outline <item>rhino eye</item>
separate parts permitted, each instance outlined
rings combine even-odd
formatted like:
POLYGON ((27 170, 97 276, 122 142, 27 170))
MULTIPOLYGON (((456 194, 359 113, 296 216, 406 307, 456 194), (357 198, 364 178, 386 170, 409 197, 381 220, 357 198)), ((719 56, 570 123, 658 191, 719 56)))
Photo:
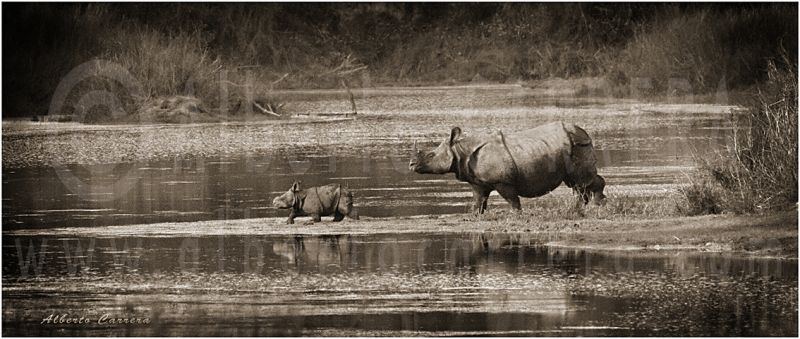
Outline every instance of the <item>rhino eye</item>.
POLYGON ((433 153, 429 153, 425 156, 428 158, 429 158, 429 159, 434 157, 436 155, 433 153))

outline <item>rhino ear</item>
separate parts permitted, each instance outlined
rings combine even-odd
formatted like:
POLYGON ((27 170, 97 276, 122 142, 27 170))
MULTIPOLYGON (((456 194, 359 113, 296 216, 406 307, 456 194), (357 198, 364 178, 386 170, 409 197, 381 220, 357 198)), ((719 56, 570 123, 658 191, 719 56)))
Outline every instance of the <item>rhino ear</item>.
POLYGON ((293 185, 291 187, 291 191, 293 192, 297 192, 301 190, 301 182, 297 181, 294 181, 293 185))
POLYGON ((449 142, 451 146, 455 141, 461 137, 462 132, 460 128, 458 127, 454 127, 451 131, 450 139, 449 142))

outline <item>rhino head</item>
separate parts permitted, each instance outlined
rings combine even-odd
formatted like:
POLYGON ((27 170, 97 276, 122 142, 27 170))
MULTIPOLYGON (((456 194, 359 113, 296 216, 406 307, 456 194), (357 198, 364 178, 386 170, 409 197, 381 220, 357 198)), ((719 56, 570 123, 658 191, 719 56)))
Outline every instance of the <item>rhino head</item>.
POLYGON ((295 180, 294 182, 289 190, 283 194, 273 199, 273 206, 280 209, 287 209, 292 208, 299 205, 298 203, 300 198, 299 194, 301 190, 301 183, 295 180))
POLYGON ((428 173, 433 174, 442 174, 450 172, 455 158, 452 148, 453 144, 460 138, 462 133, 460 127, 454 127, 451 131, 450 136, 444 140, 438 147, 430 151, 424 151, 418 150, 415 142, 412 156, 409 165, 409 169, 418 173, 424 174, 428 173))

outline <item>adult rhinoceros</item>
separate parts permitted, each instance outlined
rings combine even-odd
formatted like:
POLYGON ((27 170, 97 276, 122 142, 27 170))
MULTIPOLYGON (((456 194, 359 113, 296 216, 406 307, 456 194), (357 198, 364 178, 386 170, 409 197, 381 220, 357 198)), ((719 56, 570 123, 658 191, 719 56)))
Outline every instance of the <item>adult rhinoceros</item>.
POLYGON ((460 127, 454 127, 449 136, 437 148, 427 152, 419 151, 414 143, 414 153, 408 167, 418 173, 443 174, 453 172, 457 179, 471 184, 474 196, 473 212, 482 213, 486 208, 489 194, 495 189, 516 210, 521 209, 519 197, 537 197, 548 193, 558 187, 562 182, 576 191, 586 204, 592 198, 598 205, 606 197, 603 193, 605 182, 601 176, 597 175, 596 164, 591 138, 581 127, 561 122, 554 122, 531 129, 507 134, 497 131, 487 136, 463 136, 460 127))

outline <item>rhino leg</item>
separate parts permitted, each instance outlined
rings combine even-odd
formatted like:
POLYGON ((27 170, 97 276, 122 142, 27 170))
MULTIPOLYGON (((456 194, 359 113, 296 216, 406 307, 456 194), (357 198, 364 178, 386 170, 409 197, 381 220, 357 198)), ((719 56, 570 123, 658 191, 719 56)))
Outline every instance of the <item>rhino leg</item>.
POLYGON ((472 208, 473 214, 483 214, 487 207, 487 203, 489 195, 493 189, 477 185, 471 185, 473 190, 474 202, 472 208))
POLYGON ((294 222, 295 214, 293 210, 289 215, 288 217, 287 224, 294 224, 294 222))
POLYGON ((346 215, 350 218, 355 220, 359 220, 359 218, 358 211, 354 208, 350 208, 349 212, 346 215))
POLYGON ((513 186, 509 185, 498 185, 496 188, 498 192, 505 200, 511 204, 512 209, 517 211, 521 210, 521 206, 519 197, 516 190, 513 186))
POLYGON ((346 216, 350 218, 355 220, 359 220, 359 218, 357 210, 350 205, 351 206, 341 206, 335 211, 334 216, 334 221, 340 221, 346 216))
POLYGON ((353 206, 353 196, 351 192, 346 192, 341 198, 338 204, 337 209, 334 213, 334 221, 340 221, 346 216, 352 219, 357 220, 359 219, 357 211, 353 206))
POLYGON ((309 215, 311 216, 313 222, 321 222, 321 215, 319 214, 313 214, 309 215))

